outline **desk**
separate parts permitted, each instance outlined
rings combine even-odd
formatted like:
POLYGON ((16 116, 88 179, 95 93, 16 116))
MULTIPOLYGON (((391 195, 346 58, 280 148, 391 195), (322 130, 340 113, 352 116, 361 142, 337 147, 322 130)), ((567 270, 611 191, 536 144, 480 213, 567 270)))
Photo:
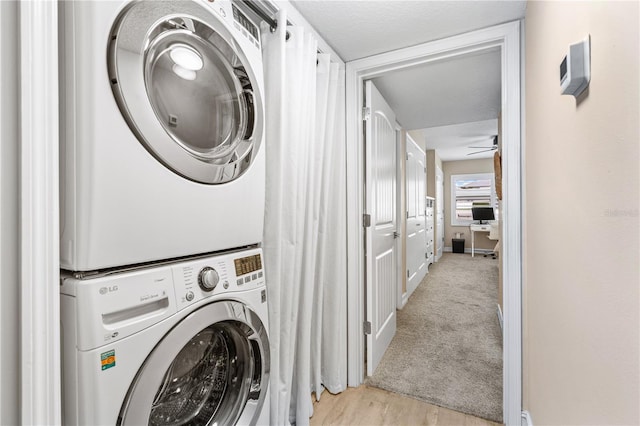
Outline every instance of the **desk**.
POLYGON ((475 241, 475 232, 485 232, 489 233, 491 229, 491 225, 489 224, 472 224, 471 226, 470 224, 471 238, 471 251, 472 257, 474 257, 475 241))

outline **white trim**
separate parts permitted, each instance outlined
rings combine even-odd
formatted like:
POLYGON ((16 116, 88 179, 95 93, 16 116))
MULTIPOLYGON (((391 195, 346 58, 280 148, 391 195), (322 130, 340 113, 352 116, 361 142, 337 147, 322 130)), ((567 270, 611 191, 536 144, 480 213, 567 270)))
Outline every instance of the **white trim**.
POLYGON ((20 396, 17 391, 20 387, 19 377, 20 311, 19 260, 20 262, 19 243, 20 224, 19 215, 19 175, 20 171, 19 156, 20 113, 19 108, 19 41, 18 2, 0 2, 0 149, 0 254, 0 282, 2 286, 0 290, 0 358, 2 365, 0 372, 0 423, 16 425, 20 423, 20 396))
POLYGON ((20 3, 21 120, 20 124, 21 134, 21 281, 21 424, 61 424, 61 418, 59 266, 58 134, 58 70, 57 3, 40 0, 20 3))
MULTIPOLYGON (((407 139, 412 142, 415 146, 415 147, 421 154, 425 155, 425 159, 426 157, 426 151, 420 147, 420 145, 412 138, 408 132, 406 134, 407 139)), ((426 158, 425 160, 425 166, 426 164, 426 158)), ((405 153, 406 151, 406 146, 405 148, 405 153)), ((432 198, 434 197, 430 197, 428 198, 432 198)))
POLYGON ((525 410, 526 411, 522 411, 521 416, 521 426, 533 426, 533 422, 531 416, 529 412, 525 410))
POLYGON ((362 130, 363 83, 365 79, 370 79, 392 71, 471 53, 500 48, 502 61, 503 161, 503 183, 504 201, 502 257, 505 284, 503 299, 509 308, 505 317, 503 395, 504 420, 507 425, 520 424, 522 394, 521 345, 521 271, 522 267, 521 248, 521 178, 522 174, 521 143, 521 102, 520 93, 521 49, 520 22, 516 21, 463 34, 346 63, 347 162, 349 166, 347 180, 348 280, 348 386, 359 386, 364 380, 364 338, 361 325, 364 318, 364 260, 362 219, 363 207, 363 145, 362 130))
MULTIPOLYGON (((476 248, 475 251, 476 254, 481 254, 481 255, 493 253, 493 250, 489 249, 482 249, 476 248)), ((452 248, 451 246, 446 246, 443 248, 443 252, 452 253, 453 253, 452 248)), ((470 247, 465 247, 464 253, 467 254, 471 254, 471 251, 472 252, 470 247)))
POLYGON ((358 325, 364 323, 364 304, 362 298, 364 291, 364 240, 363 215, 364 209, 362 185, 363 181, 363 157, 364 151, 363 138, 360 132, 362 120, 363 92, 362 78, 358 78, 353 62, 347 62, 345 75, 346 91, 346 126, 347 176, 347 282, 347 352, 348 356, 347 375, 348 386, 356 387, 363 383, 364 365, 364 340, 362 330, 358 325))
POLYGON ((523 197, 521 179, 524 172, 521 148, 521 98, 520 94, 521 82, 521 53, 520 22, 513 22, 509 32, 505 34, 502 60, 502 145, 503 177, 503 209, 500 213, 503 226, 500 253, 500 258, 503 263, 503 306, 507 307, 504 318, 503 339, 503 418, 506 425, 518 425, 522 409, 522 220, 522 201, 523 197))
MULTIPOLYGON (((402 262, 406 257, 406 216, 405 211, 406 203, 400 202, 404 197, 406 201, 405 180, 406 173, 405 169, 406 165, 405 159, 406 147, 406 143, 402 143, 402 129, 396 121, 396 192, 397 196, 396 209, 396 216, 397 220, 396 227, 396 232, 401 236, 396 239, 397 260, 396 265, 397 293, 396 298, 397 302, 396 309, 402 309, 406 303, 408 297, 406 291, 403 293, 403 283, 405 283, 406 271, 406 262, 402 262)), ((405 133, 405 139, 409 135, 405 133)))
POLYGON ((442 256, 442 254, 444 251, 444 225, 445 221, 444 198, 444 174, 442 168, 438 164, 438 162, 435 162, 435 185, 434 185, 436 196, 438 191, 438 177, 440 177, 442 184, 441 193, 441 197, 440 202, 436 198, 435 207, 436 207, 435 216, 437 219, 439 213, 438 208, 442 207, 442 225, 438 224, 436 219, 436 226, 437 231, 436 234, 440 231, 440 227, 442 227, 442 239, 438 243, 437 240, 438 235, 434 235, 434 244, 437 241, 435 253, 434 261, 438 262, 442 256), (443 250, 438 251, 437 247, 442 246, 443 250), (441 206, 439 204, 443 204, 441 206), (438 256, 438 252, 440 253, 438 256))
POLYGON ((401 305, 400 309, 402 308, 407 304, 409 296, 410 296, 406 291, 402 296, 401 305))

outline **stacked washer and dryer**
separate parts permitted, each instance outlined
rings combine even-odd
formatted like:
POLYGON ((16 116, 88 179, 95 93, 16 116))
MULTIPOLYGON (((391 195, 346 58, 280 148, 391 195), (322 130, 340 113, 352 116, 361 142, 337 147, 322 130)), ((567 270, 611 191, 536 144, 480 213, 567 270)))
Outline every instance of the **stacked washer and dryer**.
POLYGON ((63 349, 63 424, 181 425, 188 424, 269 424, 269 347, 265 280, 260 243, 262 239, 265 183, 264 120, 262 64, 259 29, 233 1, 60 2, 61 148, 61 302, 63 349))

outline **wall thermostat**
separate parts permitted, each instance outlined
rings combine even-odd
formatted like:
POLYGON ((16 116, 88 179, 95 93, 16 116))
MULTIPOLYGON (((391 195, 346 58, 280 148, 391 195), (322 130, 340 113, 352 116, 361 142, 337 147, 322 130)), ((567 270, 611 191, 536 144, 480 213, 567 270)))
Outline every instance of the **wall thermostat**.
POLYGON ((589 84, 590 80, 590 35, 584 40, 569 46, 569 51, 560 64, 560 78, 561 94, 566 95, 571 95, 575 97, 579 96, 589 84))

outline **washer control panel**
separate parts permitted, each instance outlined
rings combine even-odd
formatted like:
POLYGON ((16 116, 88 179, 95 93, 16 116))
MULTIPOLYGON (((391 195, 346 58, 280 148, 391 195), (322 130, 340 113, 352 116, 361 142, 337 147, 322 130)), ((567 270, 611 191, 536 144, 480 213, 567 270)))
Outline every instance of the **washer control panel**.
POLYGON ((236 283, 239 287, 256 280, 263 278, 262 261, 261 253, 250 255, 234 259, 234 265, 236 277, 236 283))
POLYGON ((264 286, 265 282, 261 249, 252 249, 245 251, 190 261, 186 264, 180 264, 173 266, 173 274, 177 309, 181 310, 199 301, 214 295, 224 294, 253 289, 264 286))
POLYGON ((227 294, 231 300, 234 293, 260 289, 264 295, 265 280, 262 259, 262 249, 256 248, 233 253, 190 260, 148 268, 144 268, 84 279, 75 278, 70 275, 63 275, 61 285, 61 302, 64 307, 61 312, 65 324, 76 324, 77 349, 84 351, 123 339, 149 327, 191 305, 216 295, 223 300, 227 294))
POLYGON ((219 275, 217 271, 212 267, 206 266, 200 272, 198 278, 198 282, 201 289, 207 292, 214 290, 217 285, 219 281, 219 275))

